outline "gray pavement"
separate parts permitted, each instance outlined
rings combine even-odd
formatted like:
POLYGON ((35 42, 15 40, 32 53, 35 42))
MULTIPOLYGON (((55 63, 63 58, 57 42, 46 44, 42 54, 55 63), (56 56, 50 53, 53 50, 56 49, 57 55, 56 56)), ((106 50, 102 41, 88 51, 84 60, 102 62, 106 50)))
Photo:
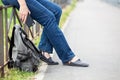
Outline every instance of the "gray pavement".
MULTIPOLYGON (((86 68, 79 67, 75 67, 63 66, 61 62, 55 54, 54 56, 54 60, 59 61, 60 65, 54 66, 48 66, 46 71, 44 72, 45 74, 43 80, 120 80, 120 8, 115 7, 99 0, 85 0, 82 2, 78 2, 78 3, 75 9, 71 14, 68 20, 69 20, 64 30, 64 33, 67 40, 72 49, 78 57, 80 57, 82 61, 86 62, 90 64, 90 67, 86 68)), ((41 79, 36 78, 39 80, 41 79)))

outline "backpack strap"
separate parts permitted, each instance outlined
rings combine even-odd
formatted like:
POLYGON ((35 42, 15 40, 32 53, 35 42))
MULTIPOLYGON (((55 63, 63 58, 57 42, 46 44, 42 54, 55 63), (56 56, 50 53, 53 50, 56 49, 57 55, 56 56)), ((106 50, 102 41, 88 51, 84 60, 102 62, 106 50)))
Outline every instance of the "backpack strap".
POLYGON ((9 56, 8 67, 9 68, 13 68, 14 66, 14 62, 12 56, 12 50, 14 46, 14 37, 15 27, 13 27, 12 35, 11 38, 10 42, 9 53, 8 52, 9 56))
POLYGON ((32 37, 33 38, 34 38, 33 34, 30 28, 30 27, 34 25, 35 23, 29 13, 27 16, 27 18, 25 24, 26 24, 29 30, 32 37))
POLYGON ((9 59, 12 60, 12 49, 14 46, 14 37, 15 27, 14 27, 12 32, 12 36, 10 42, 9 55, 9 59))

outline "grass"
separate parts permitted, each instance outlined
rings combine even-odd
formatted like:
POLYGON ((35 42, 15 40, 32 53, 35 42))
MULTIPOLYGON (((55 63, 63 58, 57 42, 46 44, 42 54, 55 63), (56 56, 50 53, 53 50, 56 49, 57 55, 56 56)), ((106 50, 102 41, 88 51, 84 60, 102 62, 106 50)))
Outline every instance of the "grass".
POLYGON ((5 78, 0 78, 0 80, 33 80, 32 77, 33 79, 32 75, 33 77, 35 73, 29 72, 20 71, 16 69, 12 69, 9 71, 7 71, 7 74, 5 78))
MULTIPOLYGON (((35 73, 26 72, 20 71, 16 69, 10 69, 12 70, 7 70, 7 72, 5 78, 0 78, 0 80, 33 80, 35 79, 31 77, 35 75, 35 73)), ((65 22, 71 11, 75 8, 75 3, 76 5, 77 0, 72 0, 72 1, 71 5, 68 6, 63 9, 63 12, 61 17, 60 24, 61 27, 60 28, 64 25, 65 22)), ((38 36, 36 39, 35 37, 34 43, 37 47, 38 46, 39 40, 40 40, 38 36)), ((2 4, 1 0, 0 1, 0 5, 2 5, 2 4)))
POLYGON ((63 13, 62 14, 60 22, 60 28, 63 26, 67 18, 73 9, 74 9, 77 2, 77 0, 72 0, 72 1, 71 5, 69 5, 62 10, 63 13))
POLYGON ((2 4, 1 0, 0 1, 0 5, 2 5, 2 4))

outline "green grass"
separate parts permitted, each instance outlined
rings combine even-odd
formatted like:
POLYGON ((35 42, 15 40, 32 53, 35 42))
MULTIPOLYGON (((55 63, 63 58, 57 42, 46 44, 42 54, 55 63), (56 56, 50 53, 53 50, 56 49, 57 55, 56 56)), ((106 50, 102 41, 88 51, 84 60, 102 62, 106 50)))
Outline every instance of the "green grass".
POLYGON ((12 69, 8 72, 7 73, 7 74, 5 78, 0 78, 0 80, 32 80, 33 77, 35 73, 28 72, 20 71, 16 69, 12 69))
POLYGON ((1 0, 0 1, 0 5, 2 5, 2 4, 1 0))
POLYGON ((60 26, 61 28, 64 24, 67 18, 73 9, 74 9, 77 2, 77 0, 72 0, 72 3, 62 10, 63 13, 62 14, 60 22, 60 26))
MULTIPOLYGON (((8 71, 8 69, 5 77, 6 78, 0 78, 0 80, 34 80, 33 75, 34 77, 35 73, 25 72, 20 71, 15 69, 11 69, 11 70, 8 71)), ((71 12, 75 7, 75 5, 77 1, 78 0, 72 0, 72 1, 71 5, 70 5, 63 9, 63 12, 61 17, 60 24, 61 27, 60 28, 63 26, 67 18, 71 12)), ((35 37, 34 43, 37 47, 40 39, 38 36, 36 39, 35 37)), ((1 1, 1 0, 0 1, 0 6, 2 4, 1 1)), ((9 14, 9 13, 8 12, 8 14, 9 14)))

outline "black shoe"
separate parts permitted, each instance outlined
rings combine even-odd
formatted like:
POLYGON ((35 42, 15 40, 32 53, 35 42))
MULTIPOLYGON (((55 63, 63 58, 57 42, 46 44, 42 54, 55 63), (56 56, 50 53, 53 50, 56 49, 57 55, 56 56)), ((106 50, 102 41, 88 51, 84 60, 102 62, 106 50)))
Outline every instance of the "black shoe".
POLYGON ((68 62, 62 64, 69 66, 73 66, 82 67, 88 67, 90 65, 86 63, 83 63, 79 58, 77 61, 68 63, 68 62))
POLYGON ((51 56, 50 58, 46 59, 48 60, 47 63, 49 65, 58 65, 59 63, 52 60, 51 56))
POLYGON ((42 53, 43 52, 40 52, 40 56, 39 56, 41 60, 45 62, 49 65, 58 65, 60 63, 53 61, 51 57, 50 58, 46 58, 42 53))

